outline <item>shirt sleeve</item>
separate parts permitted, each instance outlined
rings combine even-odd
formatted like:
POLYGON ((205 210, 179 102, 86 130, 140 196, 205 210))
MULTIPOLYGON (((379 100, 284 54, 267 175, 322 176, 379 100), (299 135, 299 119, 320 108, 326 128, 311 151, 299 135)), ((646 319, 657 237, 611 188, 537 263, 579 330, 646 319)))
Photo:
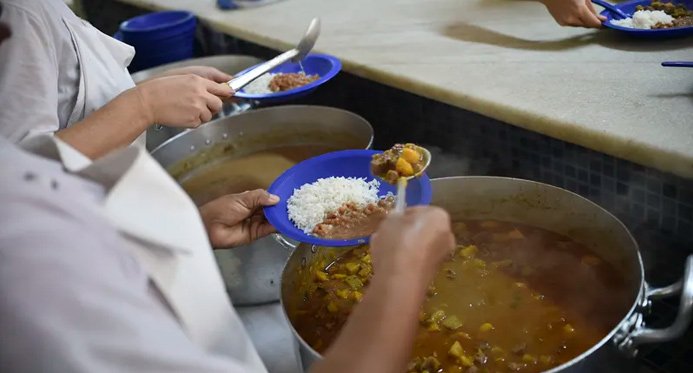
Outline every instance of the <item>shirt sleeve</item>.
POLYGON ((19 142, 32 133, 45 133, 54 132, 59 129, 58 104, 58 91, 59 57, 56 52, 55 39, 48 24, 37 14, 18 5, 3 3, 1 21, 9 25, 13 35, 0 45, 0 114, 0 134, 15 143, 19 142))
POLYGON ((62 181, 55 185, 49 181, 43 182, 41 173, 28 181, 7 171, 12 180, 0 186, 0 267, 0 365, 5 371, 31 372, 254 372, 253 368, 231 358, 208 353, 190 341, 177 321, 154 295, 146 276, 133 258, 117 248, 123 241, 97 214, 89 214, 82 199, 72 198, 68 182, 62 181), (61 190, 58 196, 51 190, 61 190))

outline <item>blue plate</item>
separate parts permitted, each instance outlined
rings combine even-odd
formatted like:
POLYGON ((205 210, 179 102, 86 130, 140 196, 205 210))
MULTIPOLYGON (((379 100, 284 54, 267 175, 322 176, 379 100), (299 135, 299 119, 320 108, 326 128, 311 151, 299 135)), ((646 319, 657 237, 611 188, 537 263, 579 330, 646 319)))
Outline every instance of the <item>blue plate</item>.
MULTIPOLYGON (((621 17, 615 16, 610 10, 605 10, 599 13, 607 18, 603 23, 605 27, 623 32, 633 36, 649 38, 667 38, 687 36, 693 35, 693 26, 673 28, 648 30, 629 28, 614 25, 609 22, 613 19, 617 20, 621 17)), ((620 9, 628 14, 633 14, 636 10, 636 6, 641 5, 645 6, 651 4, 651 0, 636 0, 612 5, 616 8, 620 9)), ((674 0, 672 1, 667 1, 676 4, 684 4, 689 10, 693 10, 693 0, 674 0)))
MULTIPOLYGON (((271 193, 279 196, 281 200, 277 205, 263 208, 265 215, 269 222, 282 234, 292 239, 309 244, 332 247, 354 246, 368 242, 369 236, 346 240, 323 239, 318 237, 306 234, 295 226, 289 219, 287 209, 287 201, 293 195, 294 191, 305 184, 312 183, 321 178, 334 177, 349 177, 366 178, 366 182, 374 179, 370 172, 370 162, 373 155, 382 152, 371 150, 346 150, 329 153, 312 158, 299 163, 288 170, 275 180, 268 190, 271 193)), ((407 205, 425 205, 430 203, 432 195, 430 179, 424 174, 420 177, 412 180, 407 185, 407 205)), ((381 181, 379 196, 385 196, 389 192, 396 194, 396 186, 381 181)))
MULTIPOLYGON (((234 96, 245 99, 272 102, 277 102, 300 97, 307 95, 332 78, 341 70, 341 62, 336 57, 323 54, 310 54, 301 62, 307 75, 319 75, 318 79, 310 84, 285 91, 267 94, 253 94, 247 93, 242 89, 234 96)), ((270 71, 270 73, 296 73, 302 71, 298 63, 287 62, 270 71)), ((242 75, 256 66, 253 66, 236 74, 238 76, 242 75)))

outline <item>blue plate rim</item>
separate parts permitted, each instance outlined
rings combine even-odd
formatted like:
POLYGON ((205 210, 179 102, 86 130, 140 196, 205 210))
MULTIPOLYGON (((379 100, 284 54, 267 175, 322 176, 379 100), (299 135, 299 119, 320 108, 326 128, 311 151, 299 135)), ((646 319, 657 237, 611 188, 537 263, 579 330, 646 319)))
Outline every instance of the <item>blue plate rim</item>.
POLYGON ((132 33, 141 33, 155 31, 166 28, 177 26, 189 21, 194 18, 195 18, 195 14, 191 12, 183 10, 165 10, 167 11, 154 12, 145 14, 131 18, 122 22, 120 26, 119 31, 123 32, 132 33), (146 28, 134 29, 129 27, 131 23, 137 20, 145 18, 154 15, 161 14, 165 14, 168 13, 172 14, 177 13, 186 16, 172 23, 161 24, 153 26, 146 28))
MULTIPOLYGON (((280 231, 274 218, 276 210, 280 214, 287 215, 286 211, 279 211, 279 210, 279 205, 263 207, 263 211, 267 220, 276 228, 279 234, 303 243, 327 247, 337 247, 356 246, 368 243, 371 236, 345 240, 325 239, 310 235, 304 233, 299 229, 287 218, 293 230, 288 232, 289 233, 280 231)), ((370 156, 384 152, 380 150, 360 149, 349 149, 336 151, 313 157, 298 163, 280 175, 267 189, 269 193, 274 193, 279 184, 291 176, 292 171, 300 166, 304 167, 311 164, 354 154, 366 154, 370 156)), ((432 198, 432 187, 430 179, 425 172, 419 178, 421 181, 421 200, 419 205, 430 205, 432 198)), ((334 175, 333 176, 338 177, 341 175, 334 175)))
MULTIPOLYGON (((307 55, 306 58, 322 58, 330 61, 332 66, 330 70, 315 81, 306 85, 289 90, 270 94, 250 94, 242 91, 236 92, 234 96, 240 98, 254 100, 270 100, 279 99, 299 94, 316 88, 331 79, 338 74, 342 66, 341 61, 335 56, 324 54, 317 53, 307 55)), ((241 71, 235 74, 236 76, 240 76, 260 64, 258 64, 241 71)))
MULTIPOLYGON (((638 29, 619 26, 611 23, 614 13, 607 9, 605 9, 599 14, 608 18, 601 24, 608 28, 633 34, 661 35, 685 33, 688 32, 693 32, 693 26, 689 26, 663 29, 638 29)), ((651 3, 651 0, 632 0, 627 2, 617 3, 612 3, 613 6, 620 9, 634 5, 642 5, 651 3)))

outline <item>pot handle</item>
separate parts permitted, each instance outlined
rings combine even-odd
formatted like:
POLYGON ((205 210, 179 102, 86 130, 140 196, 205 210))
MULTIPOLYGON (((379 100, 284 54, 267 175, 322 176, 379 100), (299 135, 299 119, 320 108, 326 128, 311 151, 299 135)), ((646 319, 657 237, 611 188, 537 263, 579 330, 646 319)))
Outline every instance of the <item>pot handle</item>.
POLYGON ((663 342, 675 339, 685 333, 693 318, 693 255, 690 255, 686 260, 683 278, 674 284, 660 288, 651 288, 646 284, 645 298, 638 311, 629 317, 616 335, 614 340, 620 350, 634 357, 638 352, 637 347, 643 344, 663 342), (648 309, 652 299, 658 299, 671 296, 681 293, 680 303, 676 319, 670 326, 662 329, 654 329, 646 327, 643 315, 643 311, 648 309))
POLYGON ((274 234, 271 234, 272 238, 278 243, 285 248, 292 251, 296 249, 298 246, 298 244, 295 244, 289 241, 281 235, 277 233, 273 233, 274 234))

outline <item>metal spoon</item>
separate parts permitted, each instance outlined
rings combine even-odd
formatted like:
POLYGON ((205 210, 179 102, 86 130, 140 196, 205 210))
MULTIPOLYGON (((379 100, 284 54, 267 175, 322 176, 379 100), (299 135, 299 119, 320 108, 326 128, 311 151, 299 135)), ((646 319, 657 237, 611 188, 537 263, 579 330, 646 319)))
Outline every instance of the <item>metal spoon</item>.
POLYGON ((591 0, 591 2, 601 6, 610 11, 610 12, 619 17, 613 17, 622 19, 631 18, 632 15, 629 14, 620 9, 613 4, 607 2, 603 0, 591 0))
POLYGON ((422 155, 424 164, 420 171, 414 175, 407 177, 400 177, 397 182, 397 192, 395 202, 394 213, 403 213, 406 206, 406 189, 408 180, 410 180, 423 174, 430 164, 431 160, 431 153, 427 149, 417 145, 417 149, 422 155))
POLYGON ((303 37, 295 48, 285 52, 266 62, 256 67, 242 75, 234 78, 227 83, 234 91, 238 91, 259 77, 280 65, 290 60, 295 63, 304 59, 307 54, 311 51, 320 33, 320 19, 314 18, 311 22, 306 32, 303 37))

